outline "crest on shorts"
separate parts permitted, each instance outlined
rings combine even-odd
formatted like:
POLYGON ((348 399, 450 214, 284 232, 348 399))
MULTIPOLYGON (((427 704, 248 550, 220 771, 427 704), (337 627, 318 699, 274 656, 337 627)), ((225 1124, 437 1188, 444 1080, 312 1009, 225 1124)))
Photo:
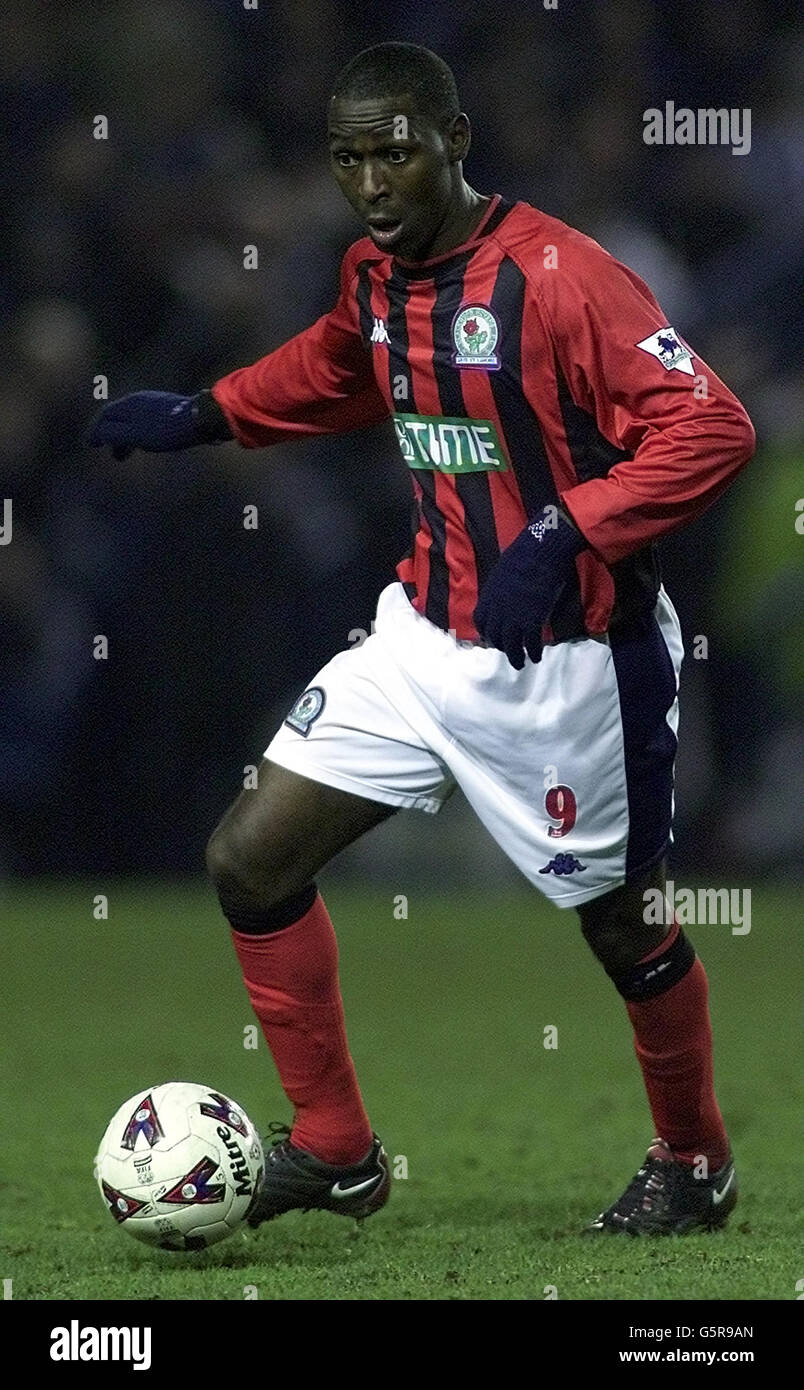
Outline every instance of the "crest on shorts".
POLYGON ((495 351, 500 335, 499 325, 496 316, 490 308, 480 305, 471 305, 459 310, 453 321, 452 332, 454 350, 452 358, 453 365, 459 367, 477 367, 496 371, 500 366, 499 356, 495 351))
POLYGON ((319 687, 312 687, 307 690, 296 700, 284 722, 289 727, 304 737, 308 736, 311 726, 320 715, 325 705, 325 691, 319 687))

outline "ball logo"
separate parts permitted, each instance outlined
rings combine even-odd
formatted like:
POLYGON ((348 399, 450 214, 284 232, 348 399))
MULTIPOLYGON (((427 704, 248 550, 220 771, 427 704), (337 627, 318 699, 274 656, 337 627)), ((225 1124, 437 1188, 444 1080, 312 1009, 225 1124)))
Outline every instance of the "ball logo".
POLYGON ((229 1101, 221 1093, 210 1092, 208 1101, 200 1102, 200 1110, 201 1114, 228 1125, 244 1137, 248 1136, 248 1130, 241 1114, 231 1106, 229 1101))
POLYGON ((231 1175, 237 1196, 251 1196, 252 1188, 248 1166, 244 1155, 240 1146, 227 1129, 220 1125, 216 1131, 227 1151, 231 1175))
POLYGON ((139 1157, 135 1157, 133 1161, 135 1171, 139 1182, 148 1184, 153 1182, 154 1178, 152 1170, 152 1153, 148 1152, 145 1156, 139 1157))
POLYGON ((223 1198, 225 1189, 222 1183, 213 1184, 211 1180, 218 1169, 218 1164, 207 1156, 196 1165, 190 1173, 184 1175, 161 1199, 165 1203, 177 1204, 192 1203, 206 1204, 220 1202, 223 1198))
POLYGON ((102 1181, 102 1193, 108 1205, 110 1213, 116 1222, 121 1223, 145 1209, 149 1203, 139 1201, 133 1198, 126 1197, 105 1181, 102 1181))
POLYGON ((121 1140, 121 1147, 133 1151, 140 1137, 151 1147, 161 1138, 165 1136, 150 1093, 138 1106, 128 1122, 121 1140))
POLYGON ((500 367, 500 360, 495 350, 500 336, 498 321, 492 310, 486 306, 473 305, 460 310, 453 321, 452 333, 454 349, 452 359, 453 365, 459 367, 473 367, 495 370, 500 367))

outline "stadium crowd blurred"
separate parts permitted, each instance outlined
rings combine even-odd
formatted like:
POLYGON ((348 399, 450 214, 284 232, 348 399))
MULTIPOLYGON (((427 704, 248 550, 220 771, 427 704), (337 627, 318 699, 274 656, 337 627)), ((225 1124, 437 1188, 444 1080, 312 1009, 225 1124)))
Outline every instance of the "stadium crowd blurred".
POLYGON ((648 280, 672 322, 746 403, 758 430, 759 454, 731 492, 701 523, 664 545, 665 575, 687 638, 676 851, 682 867, 718 861, 750 872, 793 869, 802 823, 801 637, 802 582, 795 505, 801 486, 801 171, 802 33, 794 3, 565 3, 418 0, 406 7, 318 0, 149 0, 149 4, 16 0, 0 48, 0 88, 6 141, 1 242, 0 497, 13 499, 13 540, 0 549, 0 868, 11 873, 198 870, 204 839, 289 703, 321 663, 369 627, 375 598, 408 543, 408 482, 390 428, 254 454, 230 445, 161 458, 139 454, 120 464, 85 447, 96 376, 107 376, 110 398, 141 387, 192 392, 274 347, 332 305, 341 253, 360 230, 333 184, 324 154, 324 109, 335 72, 359 48, 388 37, 427 43, 452 63, 475 134, 466 176, 477 190, 524 198, 593 235, 648 280), (728 147, 646 146, 642 111, 665 103, 751 109, 751 153, 734 156, 728 147), (244 245, 258 246, 259 268, 243 269, 244 245), (95 635, 109 637, 108 660, 93 658, 95 635), (258 529, 243 528, 244 506, 258 506, 258 529), (708 637, 706 660, 691 657, 694 636, 708 637), (93 138, 95 116, 108 117, 108 139, 93 138))

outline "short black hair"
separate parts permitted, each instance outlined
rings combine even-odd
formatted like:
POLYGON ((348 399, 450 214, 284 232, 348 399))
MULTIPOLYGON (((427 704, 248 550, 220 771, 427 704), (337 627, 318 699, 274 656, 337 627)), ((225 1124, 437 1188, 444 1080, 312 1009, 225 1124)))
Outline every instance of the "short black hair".
POLYGON ((365 49, 352 58, 337 77, 332 94, 333 98, 362 99, 411 94, 420 113, 430 119, 440 128, 446 127, 460 111, 457 87, 453 73, 445 61, 426 47, 406 42, 384 42, 365 49))

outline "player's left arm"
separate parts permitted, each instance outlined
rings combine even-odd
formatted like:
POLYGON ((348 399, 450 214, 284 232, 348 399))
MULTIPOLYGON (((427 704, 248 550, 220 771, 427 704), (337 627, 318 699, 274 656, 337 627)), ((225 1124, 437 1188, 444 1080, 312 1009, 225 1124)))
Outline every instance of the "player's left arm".
POLYGON ((695 519, 718 498, 755 452, 755 432, 745 409, 709 366, 672 329, 645 283, 595 243, 579 235, 558 249, 558 267, 542 274, 537 291, 558 361, 576 405, 593 416, 603 437, 632 456, 614 465, 606 477, 583 481, 560 492, 561 502, 593 550, 609 565, 695 519))
POLYGON ((556 364, 543 359, 546 338, 576 406, 588 414, 605 440, 631 457, 616 463, 604 477, 572 484, 573 460, 559 457, 558 435, 546 441, 553 451, 555 466, 568 476, 568 486, 559 489, 561 508, 546 506, 501 555, 481 591, 473 620, 486 643, 504 651, 517 670, 524 666, 524 653, 537 662, 542 652, 542 631, 583 549, 590 548, 611 565, 697 517, 715 500, 754 453, 755 434, 745 409, 717 376, 671 329, 646 284, 591 240, 574 231, 558 248, 558 265, 547 271, 541 259, 531 281, 524 322, 523 358, 530 349, 541 354, 537 369, 551 371, 556 364))

